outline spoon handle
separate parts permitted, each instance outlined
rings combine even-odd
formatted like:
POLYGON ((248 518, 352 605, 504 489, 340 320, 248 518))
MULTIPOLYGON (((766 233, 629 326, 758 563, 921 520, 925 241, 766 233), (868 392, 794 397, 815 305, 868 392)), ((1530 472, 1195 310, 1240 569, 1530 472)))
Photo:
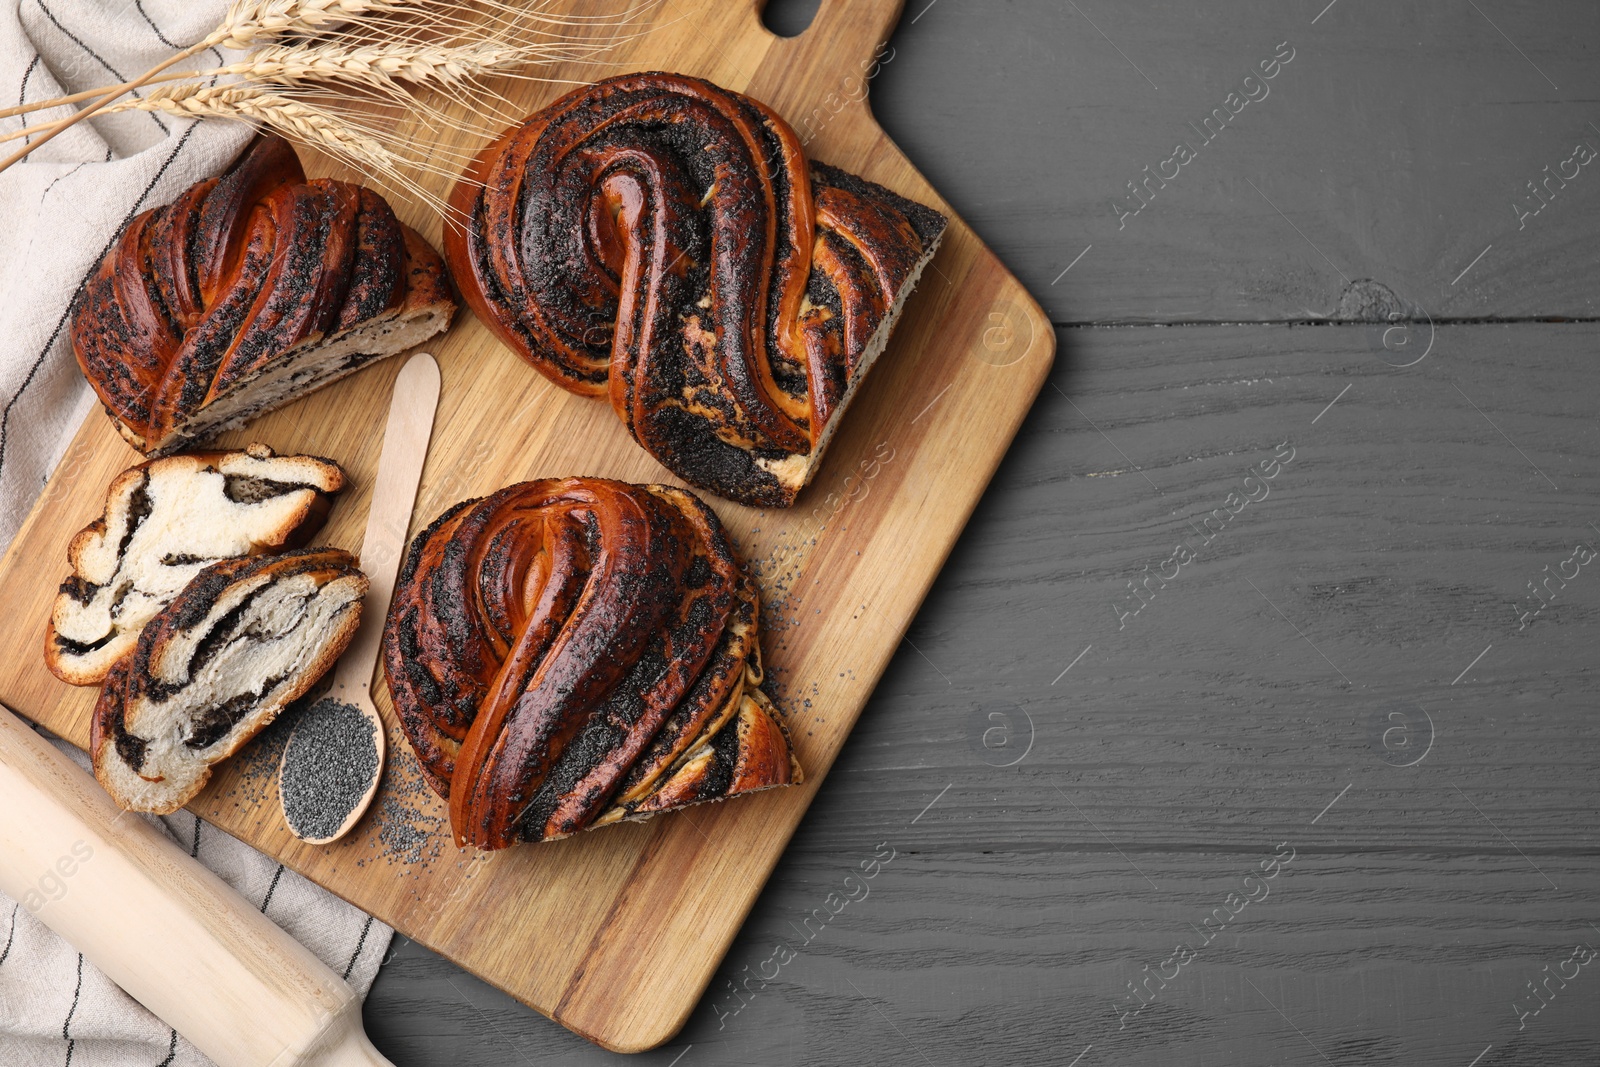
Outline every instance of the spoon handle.
POLYGON ((391 600, 432 430, 440 389, 438 364, 427 352, 411 356, 396 378, 373 488, 363 543, 359 554, 361 566, 371 582, 363 609, 363 622, 335 671, 334 690, 345 700, 367 696, 374 673, 385 618, 391 600))

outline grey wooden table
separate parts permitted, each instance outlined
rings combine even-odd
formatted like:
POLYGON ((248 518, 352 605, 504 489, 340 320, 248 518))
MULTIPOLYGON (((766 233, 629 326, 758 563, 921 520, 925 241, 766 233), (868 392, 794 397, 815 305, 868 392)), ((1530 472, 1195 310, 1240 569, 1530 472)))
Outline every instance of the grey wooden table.
MULTIPOLYGON (((1046 389, 711 989, 679 1038, 638 1063, 711 1064, 1592 1064, 1600 1061, 1600 859, 1596 639, 1600 632, 1599 368, 1600 208, 1600 5, 1519 0, 1237 0, 1120 4, 1099 0, 911 0, 870 99, 887 130, 1042 301, 1056 325, 1061 355, 1046 389), (825 902, 875 851, 889 862, 837 914, 825 902), (796 952, 764 986, 759 976, 781 942, 796 952)), ((398 939, 365 1010, 369 1032, 396 1064, 598 1064, 618 1061, 414 945, 398 939)))

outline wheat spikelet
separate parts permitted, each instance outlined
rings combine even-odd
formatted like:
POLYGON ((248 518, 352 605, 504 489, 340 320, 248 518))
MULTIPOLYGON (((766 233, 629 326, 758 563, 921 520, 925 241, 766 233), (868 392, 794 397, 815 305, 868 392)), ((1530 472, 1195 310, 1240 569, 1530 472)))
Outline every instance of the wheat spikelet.
POLYGON ((132 81, 50 101, 26 103, 0 110, 1 117, 90 99, 89 105, 69 118, 0 134, 0 139, 37 138, 0 163, 1 171, 75 123, 94 114, 133 110, 163 111, 186 118, 226 118, 254 122, 329 153, 356 170, 399 187, 445 210, 445 204, 402 170, 454 176, 443 164, 452 153, 417 137, 445 128, 477 132, 484 122, 516 121, 509 100, 486 85, 492 76, 554 82, 518 69, 534 64, 591 62, 608 48, 649 31, 648 23, 633 24, 667 0, 627 0, 627 13, 571 16, 552 12, 546 0, 352 0, 234 0, 216 29, 132 81), (242 59, 207 70, 172 72, 170 68, 213 47, 247 53, 242 59), (148 85, 144 99, 118 97, 148 85), (613 30, 608 39, 596 40, 593 30, 613 30), (217 87, 218 78, 240 80, 217 87), (395 132, 410 125, 408 138, 395 132))
POLYGON ((221 24, 205 40, 206 45, 237 50, 247 50, 267 39, 281 38, 288 35, 311 34, 332 26, 380 13, 403 10, 414 0, 234 0, 221 24))
POLYGON ((276 130, 286 137, 325 151, 342 159, 393 171, 397 161, 385 145, 344 118, 254 85, 226 85, 214 87, 189 84, 161 86, 142 98, 128 98, 105 109, 109 112, 133 110, 160 111, 185 119, 220 118, 252 121, 276 130))
MULTIPOLYGON (((529 47, 481 41, 460 46, 395 43, 350 45, 337 42, 270 46, 256 51, 248 59, 209 71, 207 75, 234 76, 252 81, 297 83, 318 82, 346 82, 390 93, 398 93, 410 88, 454 86, 492 74, 503 74, 533 57, 529 47)), ((540 60, 578 58, 572 53, 554 56, 540 49, 540 60)))
POLYGON ((316 79, 359 81, 377 87, 387 87, 398 81, 416 85, 455 82, 482 75, 517 62, 526 55, 526 49, 485 42, 462 47, 369 45, 278 46, 261 50, 250 61, 224 70, 255 78, 297 81, 316 79))

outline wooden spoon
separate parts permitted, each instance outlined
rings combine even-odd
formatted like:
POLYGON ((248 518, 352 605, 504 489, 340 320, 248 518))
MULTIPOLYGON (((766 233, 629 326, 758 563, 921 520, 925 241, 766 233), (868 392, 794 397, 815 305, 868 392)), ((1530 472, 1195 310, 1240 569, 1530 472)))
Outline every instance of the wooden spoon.
POLYGON ((431 433, 440 389, 440 372, 431 354, 418 353, 410 357, 395 381, 360 557, 361 567, 370 579, 360 629, 336 667, 330 692, 300 716, 286 745, 279 771, 280 800, 288 827, 295 836, 315 845, 337 841, 360 820, 378 789, 386 750, 385 727, 370 695, 385 617, 389 608, 431 433))

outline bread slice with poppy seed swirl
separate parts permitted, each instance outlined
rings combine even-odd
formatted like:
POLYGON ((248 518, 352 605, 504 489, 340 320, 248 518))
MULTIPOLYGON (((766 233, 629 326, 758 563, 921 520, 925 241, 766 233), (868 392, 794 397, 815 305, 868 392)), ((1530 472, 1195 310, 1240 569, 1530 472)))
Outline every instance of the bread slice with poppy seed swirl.
POLYGON ((97 780, 126 809, 166 814, 175 811, 201 792, 215 764, 234 753, 317 681, 342 654, 357 630, 369 582, 350 553, 326 548, 223 561, 206 568, 143 630, 135 650, 112 667, 96 705, 91 731, 91 755, 97 780))
POLYGON ((606 396, 632 437, 667 468, 697 487, 755 506, 789 506, 815 472, 848 404, 887 342, 904 303, 944 236, 945 216, 864 179, 807 159, 792 128, 770 108, 751 98, 686 75, 651 72, 610 77, 564 96, 486 146, 454 188, 444 233, 444 252, 467 304, 506 344, 559 386, 582 395, 606 396))
POLYGON ((456 841, 486 850, 567 836, 581 830, 801 781, 801 770, 762 684, 756 589, 713 512, 693 494, 678 488, 591 478, 523 482, 453 507, 412 541, 383 633, 385 671, 397 713, 429 784, 447 801, 456 841))
POLYGON ((344 474, 332 461, 305 455, 278 456, 266 445, 252 444, 242 451, 188 453, 147 462, 123 471, 110 485, 103 515, 73 537, 66 554, 73 573, 60 585, 45 640, 45 665, 60 679, 74 685, 99 685, 114 663, 133 650, 143 627, 205 567, 221 559, 278 552, 303 545, 321 528, 333 498, 344 486, 344 474))

